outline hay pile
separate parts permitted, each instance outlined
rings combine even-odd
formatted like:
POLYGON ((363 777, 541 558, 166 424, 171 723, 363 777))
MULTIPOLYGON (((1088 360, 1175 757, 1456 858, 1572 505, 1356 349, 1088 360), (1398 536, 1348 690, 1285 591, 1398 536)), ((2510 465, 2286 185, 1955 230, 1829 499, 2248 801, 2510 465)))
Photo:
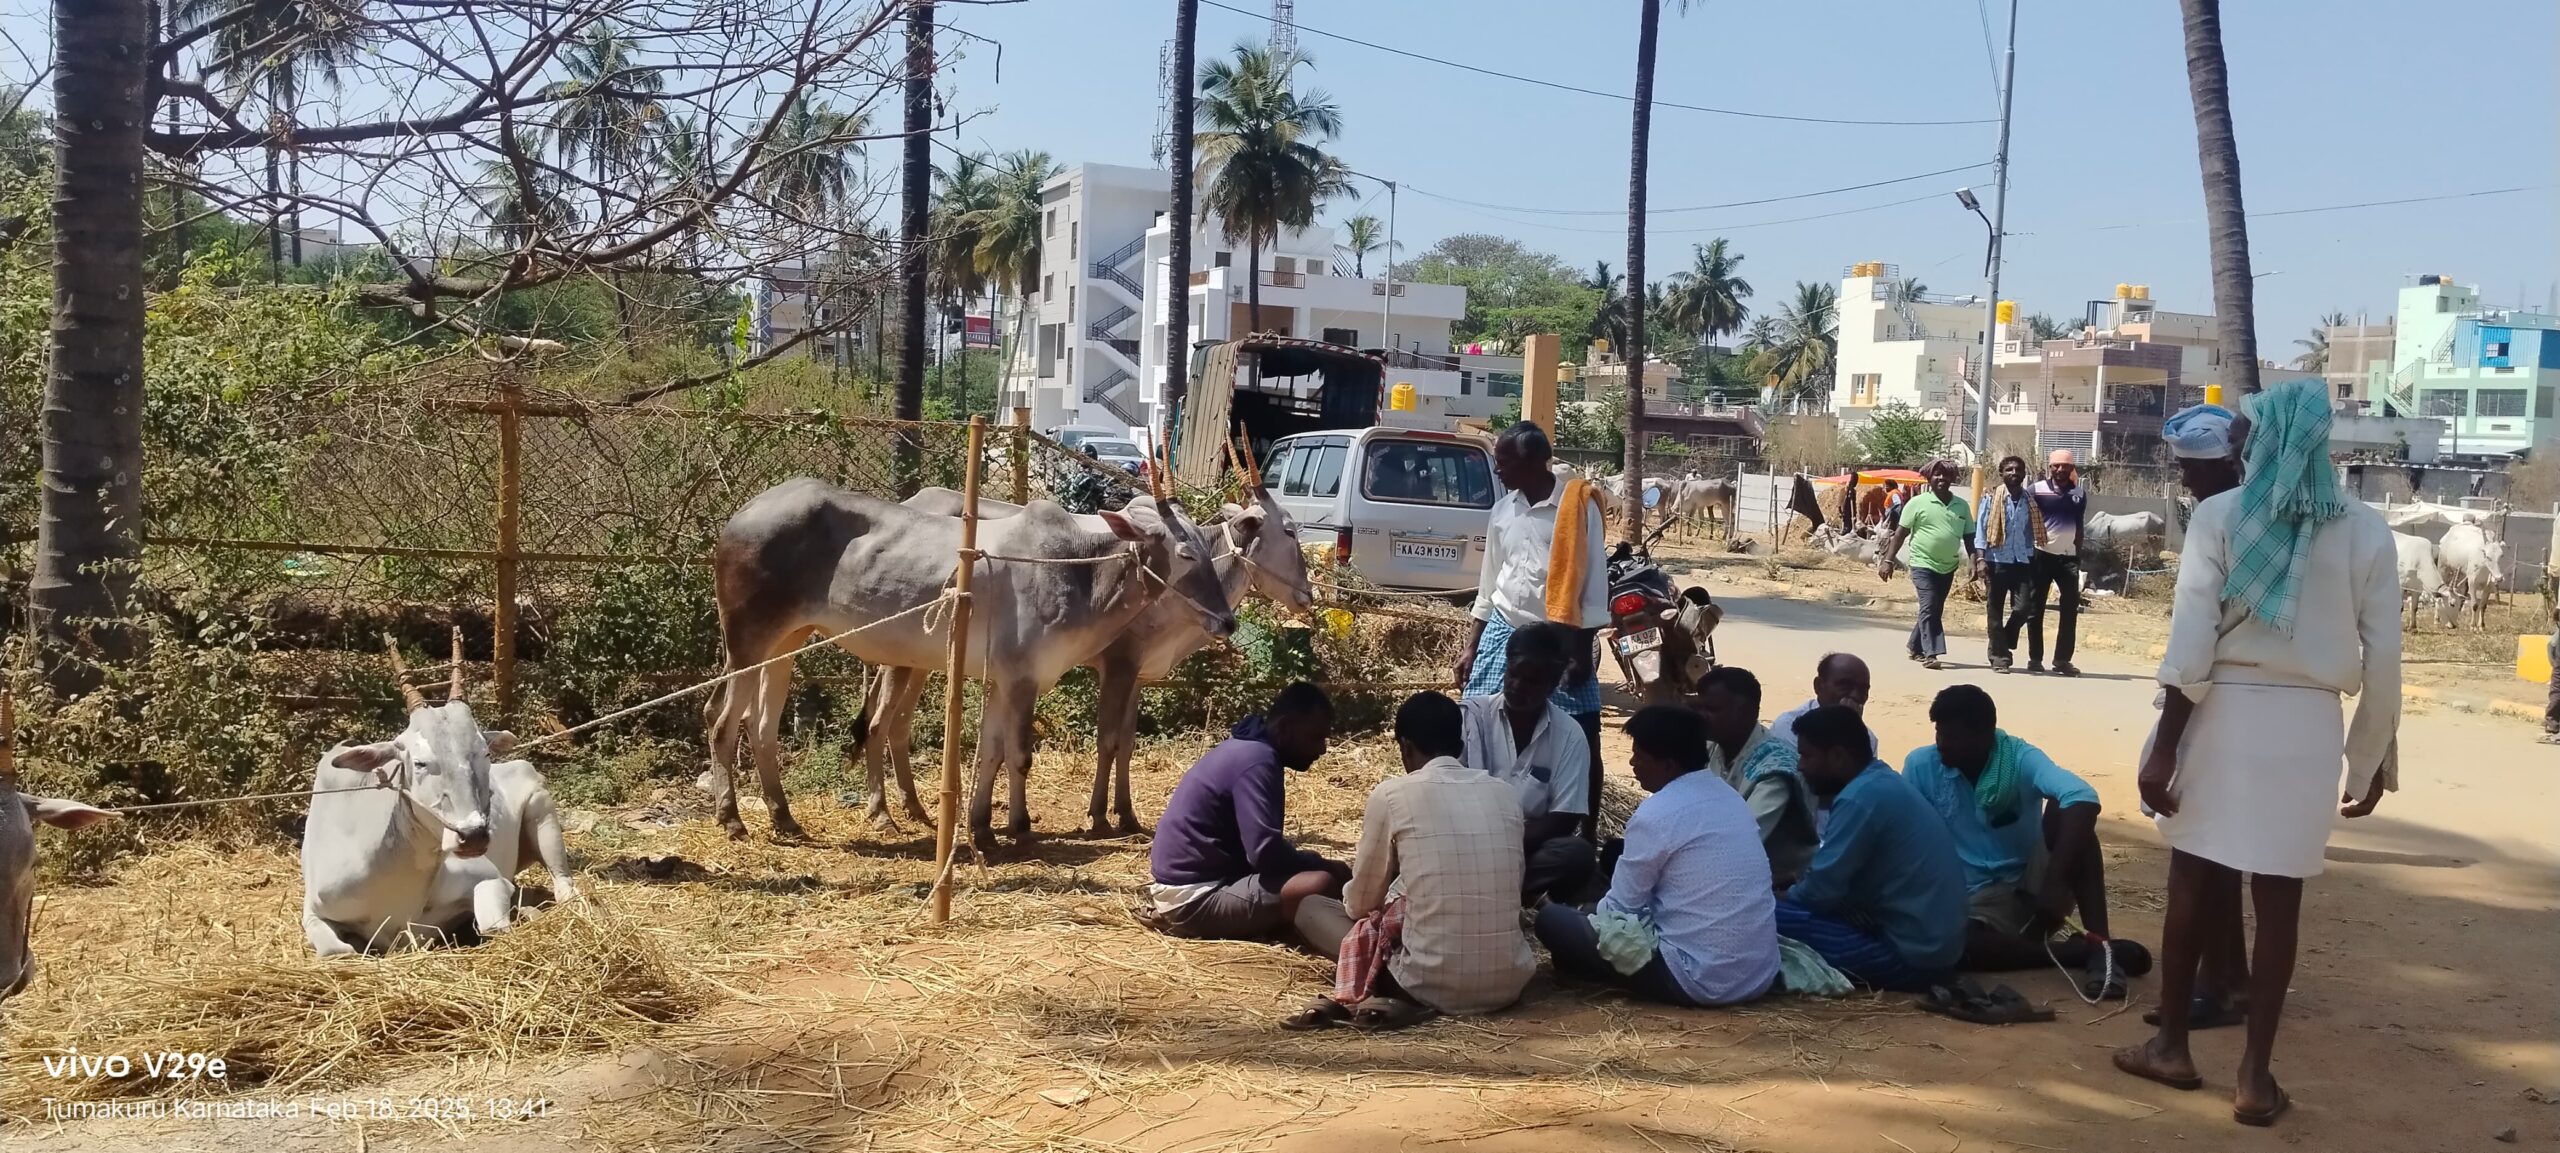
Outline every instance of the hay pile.
MULTIPOLYGON (((229 950, 207 950, 126 982, 85 982, 59 992, 68 1002, 45 1003, 40 1017, 13 1022, 10 1066, 21 1071, 77 1047, 89 1053, 203 1053, 226 1061, 226 1083, 206 1090, 291 1089, 364 1082, 415 1060, 483 1059, 503 1064, 530 1057, 610 1050, 633 1044, 663 1024, 690 1016, 709 1000, 707 985, 663 953, 654 935, 596 902, 562 904, 479 947, 414 951, 369 958, 245 957, 229 950)), ((128 1076, 14 1077, 6 1104, 13 1114, 28 1110, 30 1093, 65 1100, 166 1094, 172 1084, 150 1077, 137 1060, 128 1076)), ((89 957, 77 963, 105 964, 109 958, 89 957)))

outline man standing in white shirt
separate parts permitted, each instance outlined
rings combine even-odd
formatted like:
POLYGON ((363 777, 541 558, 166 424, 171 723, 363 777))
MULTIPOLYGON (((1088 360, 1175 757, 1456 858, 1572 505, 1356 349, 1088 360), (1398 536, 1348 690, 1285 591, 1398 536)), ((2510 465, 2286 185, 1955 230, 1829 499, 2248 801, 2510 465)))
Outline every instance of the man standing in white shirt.
POLYGON ((1585 482, 1559 475, 1546 431, 1525 420, 1506 428, 1495 443, 1494 471, 1506 490, 1489 514, 1478 594, 1472 608, 1475 625, 1454 671, 1464 697, 1489 696, 1501 692, 1508 637, 1515 629, 1551 622, 1574 631, 1566 674, 1551 699, 1582 728, 1590 764, 1582 830, 1587 839, 1597 834, 1589 815, 1597 812, 1600 783, 1598 747, 1600 701, 1595 673, 1595 635, 1605 619, 1608 581, 1604 531, 1596 497, 1585 482), (1575 539, 1558 541, 1559 525, 1575 530, 1575 539), (1550 587, 1559 574, 1571 587, 1550 587))
POLYGON ((1520 796, 1524 820, 1523 907, 1533 907, 1546 900, 1578 902, 1597 864, 1594 847, 1575 833, 1588 812, 1590 762, 1583 734, 1572 718, 1552 703, 1551 696, 1568 668, 1571 631, 1543 622, 1513 632, 1508 639, 1502 691, 1496 695, 1467 698, 1460 703, 1465 717, 1465 763, 1513 786, 1520 796))

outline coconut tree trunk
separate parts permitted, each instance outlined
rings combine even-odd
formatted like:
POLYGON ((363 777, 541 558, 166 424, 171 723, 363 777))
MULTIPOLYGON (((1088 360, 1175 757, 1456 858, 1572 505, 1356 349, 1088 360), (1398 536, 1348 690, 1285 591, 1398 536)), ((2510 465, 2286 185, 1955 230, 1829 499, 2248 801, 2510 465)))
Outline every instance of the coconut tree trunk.
MULTIPOLYGON (((902 421, 921 420, 924 384, 927 289, 926 241, 929 233, 934 16, 933 3, 916 3, 908 12, 903 125, 904 139, 900 236, 902 324, 899 374, 893 412, 902 421)), ((919 482, 921 466, 920 446, 914 436, 901 437, 895 475, 901 495, 912 493, 919 482)))
POLYGON ((2220 382, 2246 394, 2260 390, 2254 327, 2254 289, 2241 187, 2240 166, 2230 106, 2225 58, 2219 23, 2219 0, 2181 0, 2187 63, 2203 183, 2221 357, 2220 382))
POLYGON ((1630 187, 1628 197, 1628 246, 1626 270, 1624 361, 1627 369, 1627 422, 1625 440, 1625 514, 1620 520, 1624 540, 1639 540, 1643 533, 1643 471, 1645 399, 1642 382, 1644 362, 1644 264, 1646 233, 1646 202, 1651 107, 1661 0, 1641 0, 1639 40, 1631 137, 1630 187))
POLYGON ((42 471, 36 565, 30 589, 31 622, 51 680, 58 691, 84 692, 98 683, 96 660, 120 661, 133 655, 139 639, 124 616, 140 556, 144 335, 144 135, 148 114, 144 79, 151 24, 147 0, 59 0, 55 7, 55 94, 54 299, 50 337, 50 364, 42 415, 42 471))
POLYGON ((267 195, 268 209, 266 222, 271 283, 280 282, 282 269, 285 260, 282 216, 277 206, 281 186, 279 170, 280 150, 271 144, 265 150, 265 191, 267 195))
POLYGON ((1172 47, 1173 84, 1170 129, 1171 200, 1169 210, 1167 318, 1166 375, 1163 387, 1164 444, 1177 445, 1181 406, 1187 390, 1190 340, 1188 312, 1194 185, 1195 50, 1198 0, 1176 0, 1176 19, 1172 47))
POLYGON ((1248 335, 1259 333, 1262 329, 1259 310, 1259 254, 1261 247, 1258 239, 1249 241, 1249 257, 1246 271, 1248 295, 1248 335))

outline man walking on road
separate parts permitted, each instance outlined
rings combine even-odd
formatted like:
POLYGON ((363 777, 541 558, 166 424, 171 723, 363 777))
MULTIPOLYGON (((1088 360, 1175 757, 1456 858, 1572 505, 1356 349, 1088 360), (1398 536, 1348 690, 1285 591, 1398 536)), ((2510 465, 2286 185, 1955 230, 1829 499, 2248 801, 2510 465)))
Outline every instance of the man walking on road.
POLYGON ((1572 631, 1566 674, 1550 699, 1582 728, 1590 765, 1583 831, 1587 840, 1597 835, 1591 815, 1600 812, 1599 691, 1595 674, 1595 635, 1605 618, 1608 580, 1599 495, 1583 478, 1559 476, 1547 433, 1533 422, 1521 421, 1506 428, 1495 441, 1494 470, 1506 491, 1489 513, 1473 631, 1453 672, 1464 697, 1488 696, 1502 692, 1510 636, 1515 629, 1551 622, 1572 631))
POLYGON ((1924 469, 1930 488, 1901 504, 1894 519, 1895 528, 1878 557, 1878 577, 1887 581, 1906 540, 1910 546, 1911 579, 1919 599, 1917 617, 1907 645, 1907 655, 1927 668, 1940 669, 1945 652, 1944 607, 1963 558, 1975 552, 1970 507, 1952 494, 1956 468, 1952 461, 1939 458, 1924 469))
MULTIPOLYGON (((2031 589, 2025 611, 2030 673, 2043 673, 2044 639, 2043 619, 2049 591, 2060 589, 2058 630, 2055 643, 2053 671, 2062 677, 2079 675, 2071 660, 2075 650, 2076 619, 2080 609, 2079 547, 2086 509, 2086 490, 2077 484, 2074 458, 2069 449, 2057 449, 2050 454, 2047 474, 2029 488, 2043 525, 2031 562, 2031 589)), ((2016 640, 2014 626, 2010 638, 2012 651, 2016 640)))
POLYGON ((2026 463, 2014 454, 2001 460, 1997 469, 2001 484, 1981 497, 1977 514, 1975 578, 1986 582, 1988 658, 1994 673, 2010 673, 2018 631, 2029 619, 2035 603, 2029 594, 2036 548, 2044 543, 2046 531, 2040 508, 2025 487, 2026 463))

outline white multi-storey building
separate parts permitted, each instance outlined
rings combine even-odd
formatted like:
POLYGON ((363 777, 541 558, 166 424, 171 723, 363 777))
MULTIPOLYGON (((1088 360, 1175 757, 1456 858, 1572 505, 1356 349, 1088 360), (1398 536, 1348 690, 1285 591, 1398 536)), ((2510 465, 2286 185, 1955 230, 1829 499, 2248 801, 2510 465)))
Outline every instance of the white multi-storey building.
POLYGON ((1248 247, 1225 241, 1214 221, 1193 228, 1191 273, 1176 287, 1170 274, 1169 175, 1163 171, 1086 163, 1067 170, 1043 189, 1043 267, 1016 394, 1006 402, 1030 406, 1035 427, 1083 426, 1125 428, 1143 441, 1164 422, 1161 410, 1169 368, 1189 374, 1190 365, 1167 366, 1165 341, 1172 300, 1185 301, 1192 342, 1222 341, 1260 332, 1388 351, 1386 387, 1412 382, 1421 398, 1419 417, 1489 417, 1519 392, 1518 358, 1475 356, 1450 348, 1450 327, 1465 314, 1464 288, 1335 275, 1336 242, 1329 228, 1289 231, 1266 249, 1253 269, 1248 247), (1250 314, 1258 290, 1259 324, 1250 314))

